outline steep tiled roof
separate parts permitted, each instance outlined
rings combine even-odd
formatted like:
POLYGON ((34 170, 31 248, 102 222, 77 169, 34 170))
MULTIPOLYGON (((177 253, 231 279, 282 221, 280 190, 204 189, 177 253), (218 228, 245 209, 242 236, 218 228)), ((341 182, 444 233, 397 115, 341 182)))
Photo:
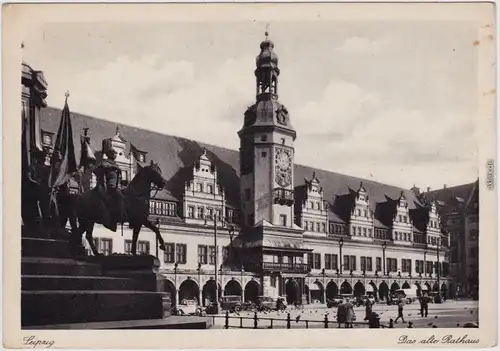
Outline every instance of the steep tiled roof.
POLYGON ((475 182, 470 183, 457 186, 449 187, 444 188, 428 192, 425 193, 425 196, 430 200, 446 202, 453 198, 457 199, 459 201, 458 199, 468 199, 473 189, 475 182))
MULTIPOLYGON (((152 160, 158 163, 167 182, 167 191, 163 194, 176 198, 180 198, 179 192, 183 190, 189 169, 206 148, 208 156, 217 169, 220 183, 225 190, 229 204, 239 208, 239 152, 221 147, 210 145, 181 137, 166 135, 155 132, 124 125, 120 125, 120 132, 124 139, 138 149, 148 151, 146 163, 152 160)), ((371 209, 375 212, 378 203, 386 202, 387 198, 398 199, 402 189, 409 203, 409 208, 415 208, 416 196, 411 190, 388 185, 368 180, 300 165, 295 165, 294 174, 294 183, 296 187, 305 184, 304 179, 310 179, 314 171, 322 185, 324 197, 327 202, 334 204, 335 200, 358 190, 361 182, 369 195, 371 209)), ((77 158, 80 153, 80 134, 85 127, 89 128, 92 146, 100 150, 102 140, 114 136, 116 132, 116 123, 72 112, 72 122, 75 144, 75 151, 77 158)), ((56 108, 48 107, 41 111, 41 129, 56 132, 60 121, 61 110, 56 108)), ((466 194, 461 196, 467 198, 466 194)))

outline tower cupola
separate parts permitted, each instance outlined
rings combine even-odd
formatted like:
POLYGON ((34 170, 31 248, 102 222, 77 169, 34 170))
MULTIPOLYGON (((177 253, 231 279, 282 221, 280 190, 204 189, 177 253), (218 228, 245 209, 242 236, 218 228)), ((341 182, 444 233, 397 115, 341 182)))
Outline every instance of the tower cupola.
POLYGON ((261 52, 256 58, 256 71, 255 69, 257 101, 275 99, 273 100, 278 100, 278 77, 280 73, 278 66, 278 57, 274 50, 274 43, 267 38, 269 34, 266 30, 265 34, 266 38, 260 45, 261 52))

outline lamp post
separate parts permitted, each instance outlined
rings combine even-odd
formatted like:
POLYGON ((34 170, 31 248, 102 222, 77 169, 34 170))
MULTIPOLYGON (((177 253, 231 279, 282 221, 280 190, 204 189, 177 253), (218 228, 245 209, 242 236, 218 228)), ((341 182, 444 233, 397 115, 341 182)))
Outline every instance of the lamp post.
MULTIPOLYGON (((221 294, 224 295, 223 284, 223 264, 221 264, 220 267, 220 278, 221 282, 220 280, 221 288, 221 294)), ((218 290, 218 287, 217 288, 218 290)))
POLYGON ((179 290, 177 286, 177 274, 178 264, 179 263, 175 262, 174 267, 174 274, 175 292, 176 296, 175 297, 176 304, 179 304, 178 297, 179 293, 178 295, 179 290))
POLYGON ((241 277, 240 283, 241 281, 241 301, 243 304, 244 300, 244 289, 243 278, 244 268, 242 265, 240 271, 241 275, 240 279, 241 277))
MULTIPOLYGON (((156 243, 155 247, 156 245, 156 257, 159 258, 159 245, 158 236, 155 236, 156 243)), ((160 230, 160 221, 158 217, 157 217, 156 221, 156 225, 158 229, 159 232, 160 230)))
POLYGON ((437 276, 438 292, 442 291, 441 290, 440 283, 440 270, 441 272, 440 265, 439 257, 440 253, 440 240, 438 240, 437 245, 436 252, 437 250, 437 254, 436 271, 437 276))
POLYGON ((383 255, 383 259, 382 257, 383 261, 382 263, 383 265, 383 276, 387 275, 386 274, 386 261, 385 254, 387 246, 387 244, 385 240, 382 245, 383 255))
POLYGON ((324 267, 321 272, 321 274, 323 278, 323 303, 326 303, 326 291, 325 280, 326 272, 324 267))
MULTIPOLYGON (((198 270, 198 286, 200 287, 202 286, 201 281, 201 269, 202 265, 200 261, 198 264, 197 272, 198 270)), ((201 306, 202 305, 201 296, 201 289, 199 289, 198 299, 201 300, 197 303, 201 306)))
POLYGON ((342 248, 343 246, 344 241, 342 237, 339 240, 339 252, 340 258, 339 256, 340 262, 340 275, 342 274, 343 264, 342 248))
POLYGON ((427 265, 426 258, 428 247, 427 243, 425 244, 424 253, 424 279, 427 275, 427 265))

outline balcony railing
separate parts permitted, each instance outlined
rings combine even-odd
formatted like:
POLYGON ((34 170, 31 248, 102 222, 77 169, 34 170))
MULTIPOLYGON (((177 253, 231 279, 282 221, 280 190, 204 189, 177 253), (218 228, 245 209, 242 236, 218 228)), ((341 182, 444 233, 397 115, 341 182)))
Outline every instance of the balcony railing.
POLYGON ((273 191, 273 195, 274 203, 279 203, 277 204, 291 206, 294 204, 294 192, 295 191, 286 189, 280 188, 275 188, 273 191))
POLYGON ((301 263, 282 263, 264 262, 262 263, 253 264, 249 265, 245 265, 245 271, 251 271, 260 273, 263 272, 272 272, 293 273, 301 273, 305 274, 310 272, 310 269, 307 264, 301 263))

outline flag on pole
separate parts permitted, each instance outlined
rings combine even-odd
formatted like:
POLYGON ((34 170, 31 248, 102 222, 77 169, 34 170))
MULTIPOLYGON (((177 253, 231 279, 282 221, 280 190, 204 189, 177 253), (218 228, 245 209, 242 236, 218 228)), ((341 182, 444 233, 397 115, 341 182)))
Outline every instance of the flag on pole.
POLYGON ((66 93, 66 98, 64 107, 62 112, 60 124, 58 130, 50 167, 49 185, 53 191, 58 187, 65 184, 77 170, 72 130, 69 107, 68 106, 67 99, 70 93, 66 93))

